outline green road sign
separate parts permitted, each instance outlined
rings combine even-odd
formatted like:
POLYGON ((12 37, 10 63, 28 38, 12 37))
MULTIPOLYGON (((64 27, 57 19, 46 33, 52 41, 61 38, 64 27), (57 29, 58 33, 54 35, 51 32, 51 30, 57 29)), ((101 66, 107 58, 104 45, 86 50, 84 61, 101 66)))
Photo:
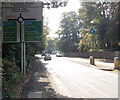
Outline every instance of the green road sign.
POLYGON ((41 21, 24 21, 24 40, 27 42, 38 41, 42 41, 42 40, 43 36, 42 38, 43 28, 42 30, 43 26, 43 22, 41 21))
POLYGON ((17 22, 15 21, 6 21, 4 22, 3 23, 3 41, 6 42, 11 41, 9 42, 17 41, 17 22))
POLYGON ((41 2, 3 2, 2 4, 3 10, 2 8, 3 16, 2 14, 3 19, 4 25, 3 24, 4 30, 3 34, 4 38, 3 41, 7 41, 8 42, 12 41, 13 43, 13 41, 18 42, 35 42, 33 41, 37 42, 42 41, 42 26, 43 26, 42 24, 43 18, 42 14, 43 10, 43 3, 41 2), (17 22, 15 25, 15 21, 17 22))

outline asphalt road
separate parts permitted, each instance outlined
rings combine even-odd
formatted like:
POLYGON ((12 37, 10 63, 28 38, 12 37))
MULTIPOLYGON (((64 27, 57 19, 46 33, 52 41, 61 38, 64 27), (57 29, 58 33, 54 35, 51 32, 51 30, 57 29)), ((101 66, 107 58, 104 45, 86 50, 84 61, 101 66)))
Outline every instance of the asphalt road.
MULTIPOLYGON (((86 59, 76 58, 58 57, 52 56, 52 60, 46 61, 45 62, 42 58, 41 60, 43 64, 47 69, 50 75, 50 79, 52 86, 55 90, 58 93, 64 96, 72 98, 118 98, 118 73, 116 72, 106 71, 95 68, 97 66, 89 66, 89 60, 86 59)), ((97 62, 99 66, 99 64, 104 67, 107 66, 111 67, 112 69, 113 64, 111 63, 107 63, 97 62)))

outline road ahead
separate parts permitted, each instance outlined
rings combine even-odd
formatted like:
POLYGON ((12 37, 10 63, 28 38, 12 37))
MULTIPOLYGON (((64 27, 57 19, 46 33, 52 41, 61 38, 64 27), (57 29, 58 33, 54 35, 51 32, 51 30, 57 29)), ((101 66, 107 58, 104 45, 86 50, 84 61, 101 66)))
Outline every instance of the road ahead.
MULTIPOLYGON (((58 93, 64 96, 74 98, 118 98, 118 75, 116 72, 106 71, 100 70, 93 67, 87 66, 90 64, 86 63, 90 61, 88 60, 77 58, 57 57, 53 56, 52 55, 52 60, 48 61, 41 60, 43 64, 47 69, 47 70, 50 74, 50 77, 51 83, 53 87, 56 91, 58 93), (80 62, 77 61, 81 60, 80 61, 80 62)), ((113 64, 109 64, 110 66, 113 64)))

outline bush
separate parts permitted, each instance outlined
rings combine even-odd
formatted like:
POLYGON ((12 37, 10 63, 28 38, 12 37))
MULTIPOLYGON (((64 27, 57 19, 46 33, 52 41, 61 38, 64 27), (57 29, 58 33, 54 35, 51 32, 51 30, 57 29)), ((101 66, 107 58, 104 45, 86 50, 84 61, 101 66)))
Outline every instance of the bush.
POLYGON ((3 81, 3 86, 2 90, 3 94, 3 99, 14 98, 19 98, 22 88, 23 83, 25 79, 25 75, 24 77, 23 73, 19 72, 19 71, 16 66, 15 63, 11 62, 7 60, 3 60, 3 79, 2 83, 3 81))

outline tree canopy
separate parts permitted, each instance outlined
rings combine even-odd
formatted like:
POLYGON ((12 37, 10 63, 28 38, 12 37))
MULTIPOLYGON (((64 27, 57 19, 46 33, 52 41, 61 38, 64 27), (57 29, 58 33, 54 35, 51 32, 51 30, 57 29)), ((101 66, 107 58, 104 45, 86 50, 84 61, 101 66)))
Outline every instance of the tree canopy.
POLYGON ((79 41, 79 35, 78 37, 79 33, 79 28, 81 27, 81 23, 76 13, 74 12, 70 12, 68 13, 64 13, 62 17, 63 19, 61 21, 61 28, 62 30, 56 33, 58 34, 60 38, 59 43, 59 47, 62 51, 66 52, 70 51, 68 52, 77 51, 77 44, 79 41))
POLYGON ((59 40, 58 45, 59 43, 59 47, 63 52, 67 52, 69 51, 71 52, 76 51, 80 50, 79 51, 102 50, 119 50, 118 45, 118 44, 120 40, 118 35, 119 31, 118 25, 119 27, 120 23, 120 18, 119 20, 120 14, 118 12, 120 8, 120 2, 84 2, 80 4, 82 5, 81 6, 78 11, 80 13, 72 12, 64 13, 61 22, 61 31, 60 29, 57 33, 59 36, 59 40), (93 34, 89 34, 92 33, 89 31, 93 28, 95 32, 93 34))

